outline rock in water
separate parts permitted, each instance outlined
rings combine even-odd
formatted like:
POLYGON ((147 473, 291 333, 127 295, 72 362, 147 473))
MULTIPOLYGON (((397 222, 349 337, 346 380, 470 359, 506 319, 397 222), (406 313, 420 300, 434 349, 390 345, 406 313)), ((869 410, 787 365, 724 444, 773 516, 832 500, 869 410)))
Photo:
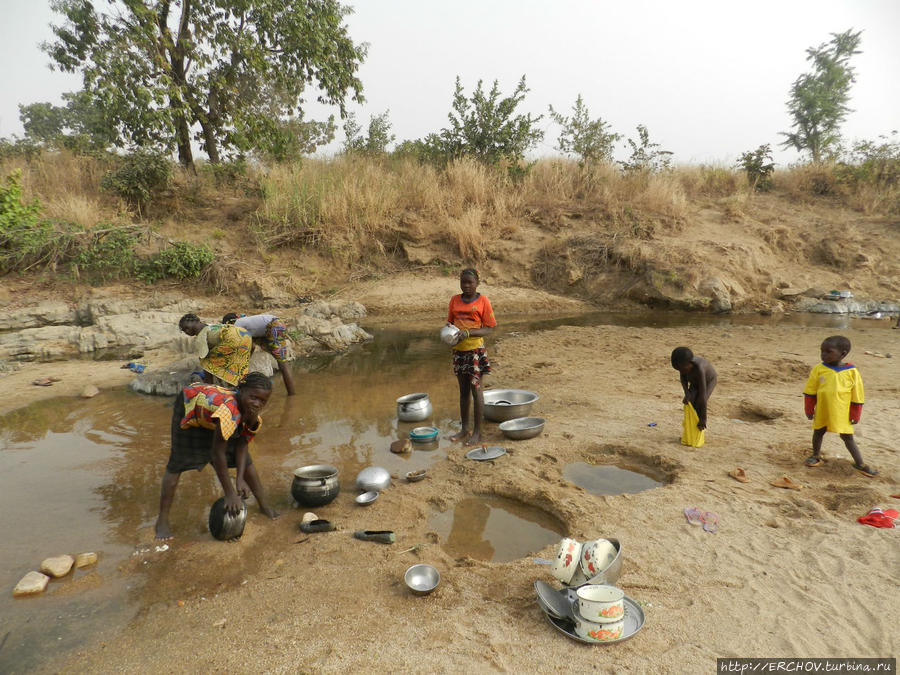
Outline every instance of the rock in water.
POLYGON ((15 587, 13 591, 13 596, 16 597, 40 593, 44 591, 49 581, 49 576, 36 571, 31 571, 22 578, 15 587))
POLYGON ((43 573, 56 578, 62 577, 68 574, 71 570, 75 560, 71 555, 61 555, 45 559, 41 564, 40 569, 43 573))
POLYGON ((87 398, 91 398, 99 394, 100 390, 96 386, 92 385, 87 385, 83 390, 80 397, 87 398))
POLYGON ((395 440, 391 443, 390 448, 391 452, 398 454, 403 454, 411 451, 411 443, 409 438, 395 440))
POLYGON ((86 552, 75 555, 75 567, 79 569, 94 564, 98 561, 98 554, 95 552, 86 552))

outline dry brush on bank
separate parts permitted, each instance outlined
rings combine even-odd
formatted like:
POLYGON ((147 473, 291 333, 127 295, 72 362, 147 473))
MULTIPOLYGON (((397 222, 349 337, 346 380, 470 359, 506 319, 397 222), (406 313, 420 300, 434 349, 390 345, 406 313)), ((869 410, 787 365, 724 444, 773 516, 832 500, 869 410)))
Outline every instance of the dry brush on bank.
MULTIPOLYGON (((321 267, 330 269, 328 284, 355 278, 423 264, 449 268, 464 263, 516 263, 530 281, 589 297, 593 287, 619 273, 643 278, 648 287, 694 288, 699 282, 676 239, 714 212, 715 218, 733 223, 736 237, 751 234, 774 251, 787 242, 800 263, 845 271, 865 261, 834 260, 832 241, 841 208, 868 215, 889 214, 897 211, 899 187, 889 171, 864 171, 837 165, 803 166, 774 173, 773 191, 765 196, 750 189, 744 173, 723 167, 692 166, 657 172, 623 171, 610 164, 581 164, 563 159, 538 160, 524 172, 462 158, 439 167, 404 157, 347 155, 264 166, 240 163, 201 166, 197 174, 176 168, 165 180, 147 189, 147 198, 137 205, 111 188, 106 176, 122 164, 121 158, 78 156, 65 152, 44 152, 34 157, 7 157, 0 162, 0 176, 20 172, 21 205, 36 203, 41 222, 55 234, 74 226, 82 241, 97 242, 93 234, 139 224, 146 234, 143 253, 159 251, 177 243, 209 247, 214 257, 203 274, 219 292, 239 284, 245 267, 264 269, 283 262, 289 251, 319 260, 310 276, 319 280, 321 267), (779 227, 757 222, 772 207, 788 210, 836 209, 828 238, 800 235, 800 242, 779 227)), ((65 266, 78 251, 71 248, 44 257, 54 274, 78 273, 78 267, 65 266)), ((692 242, 694 258, 704 255, 703 246, 721 242, 692 242)), ((16 244, 4 232, 3 253, 16 244)))

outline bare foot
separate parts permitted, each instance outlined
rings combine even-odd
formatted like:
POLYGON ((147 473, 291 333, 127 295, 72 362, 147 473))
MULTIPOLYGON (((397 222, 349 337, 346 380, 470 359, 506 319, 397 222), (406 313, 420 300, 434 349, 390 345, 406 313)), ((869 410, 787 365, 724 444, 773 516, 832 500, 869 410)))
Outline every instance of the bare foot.
POLYGON ((480 433, 475 433, 473 432, 468 438, 465 442, 464 446, 470 446, 477 445, 481 444, 481 440, 480 433))
POLYGON ((448 441, 449 440, 453 442, 458 442, 463 440, 468 437, 470 432, 464 429, 459 432, 449 437, 448 441))
POLYGON ((157 521, 155 529, 155 539, 161 541, 168 541, 174 539, 174 537, 171 533, 168 522, 157 521))
POLYGON ((276 519, 280 517, 280 513, 268 506, 260 507, 261 512, 268 516, 271 519, 276 519))

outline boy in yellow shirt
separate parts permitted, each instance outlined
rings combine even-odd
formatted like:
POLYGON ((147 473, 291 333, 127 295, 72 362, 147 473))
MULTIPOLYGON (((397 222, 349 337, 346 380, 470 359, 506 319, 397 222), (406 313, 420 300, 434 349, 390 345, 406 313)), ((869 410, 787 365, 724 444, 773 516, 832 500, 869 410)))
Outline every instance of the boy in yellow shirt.
POLYGON ((805 411, 807 418, 813 421, 812 455, 805 460, 806 467, 816 467, 824 463, 821 453, 822 442, 826 431, 837 432, 854 460, 854 468, 865 476, 872 477, 878 474, 876 470, 865 464, 854 438, 853 425, 859 422, 864 401, 864 391, 861 377, 855 365, 842 361, 852 348, 849 339, 843 336, 832 336, 825 339, 820 346, 821 363, 813 367, 804 390, 805 411))

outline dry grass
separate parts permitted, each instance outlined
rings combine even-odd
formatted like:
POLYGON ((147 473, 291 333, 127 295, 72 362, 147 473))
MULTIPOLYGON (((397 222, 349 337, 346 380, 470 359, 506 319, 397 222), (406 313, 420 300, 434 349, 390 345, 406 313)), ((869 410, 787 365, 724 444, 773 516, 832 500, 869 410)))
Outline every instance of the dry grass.
POLYGON ((687 197, 692 200, 700 198, 720 198, 749 193, 749 188, 745 174, 726 167, 716 166, 680 166, 675 170, 675 174, 682 186, 687 197))
POLYGON ((100 182, 108 167, 107 163, 94 157, 78 156, 66 151, 44 153, 30 162, 20 158, 7 158, 0 165, 0 176, 5 176, 16 170, 21 171, 21 183, 24 200, 38 199, 45 215, 55 220, 91 228, 99 224, 119 220, 119 206, 116 200, 110 199, 101 193, 100 182))
MULTIPOLYGON (((459 159, 440 169, 409 159, 382 159, 348 156, 327 160, 310 159, 263 168, 251 165, 239 176, 199 165, 196 173, 176 168, 171 186, 155 203, 150 215, 173 218, 178 222, 247 222, 249 212, 264 250, 286 247, 305 248, 353 264, 377 265, 394 256, 403 239, 425 246, 435 241, 447 242, 464 260, 483 261, 493 241, 512 237, 536 223, 565 237, 574 220, 593 223, 599 236, 621 238, 614 245, 619 264, 632 265, 622 260, 623 242, 651 238, 658 230, 679 231, 694 205, 714 199, 732 219, 743 219, 754 197, 742 172, 721 166, 679 167, 664 173, 625 173, 610 163, 584 166, 567 159, 538 160, 520 180, 512 180, 506 166, 487 166, 471 159, 459 159)), ((134 219, 118 201, 99 188, 110 160, 50 151, 30 161, 6 158, 0 164, 0 177, 20 169, 25 199, 39 198, 45 216, 90 228, 134 219)), ((775 189, 795 200, 809 201, 826 197, 868 214, 900 212, 900 191, 840 180, 833 166, 803 166, 773 174, 775 189)), ((608 239, 586 248, 607 262, 608 239)))

